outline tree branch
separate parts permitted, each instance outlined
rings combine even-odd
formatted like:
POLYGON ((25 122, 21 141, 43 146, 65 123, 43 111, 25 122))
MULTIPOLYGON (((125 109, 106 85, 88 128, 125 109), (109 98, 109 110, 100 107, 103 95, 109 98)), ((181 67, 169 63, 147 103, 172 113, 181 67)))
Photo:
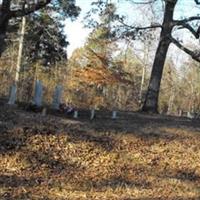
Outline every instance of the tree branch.
POLYGON ((171 42, 174 44, 183 51, 189 55, 195 60, 198 62, 200 62, 200 53, 197 53, 192 51, 186 47, 185 47, 178 41, 172 37, 170 37, 171 42))
POLYGON ((200 1, 198 0, 194 0, 197 5, 199 5, 200 3, 200 1))
POLYGON ((140 30, 153 29, 158 28, 162 28, 162 25, 157 23, 152 23, 151 25, 142 27, 132 26, 129 25, 125 23, 121 20, 119 20, 120 23, 125 26, 131 29, 134 29, 138 31, 140 30))
POLYGON ((137 4, 150 4, 156 2, 158 0, 151 0, 144 2, 145 1, 141 2, 143 1, 140 2, 132 0, 130 0, 132 3, 137 4))
POLYGON ((107 63, 105 59, 101 56, 100 56, 94 51, 90 48, 88 47, 86 47, 87 51, 88 49, 89 51, 90 52, 98 58, 98 59, 102 62, 104 69, 106 65, 107 67, 107 63))
POLYGON ((200 26, 197 30, 197 31, 187 22, 197 21, 195 20, 200 20, 200 16, 194 16, 192 17, 186 18, 182 20, 174 20, 173 22, 173 26, 182 26, 178 29, 184 28, 188 29, 193 35, 197 40, 200 36, 200 26))
POLYGON ((186 24, 184 23, 183 22, 182 27, 178 28, 180 29, 185 28, 189 30, 193 35, 197 40, 200 36, 199 29, 196 31, 195 30, 190 24, 186 24))
POLYGON ((181 24, 186 23, 197 20, 200 20, 200 16, 194 16, 192 17, 186 18, 182 20, 174 20, 173 23, 174 26, 179 25, 183 25, 181 24))
POLYGON ((21 17, 27 15, 36 11, 44 7, 52 1, 50 0, 44 0, 40 1, 36 1, 39 2, 31 6, 28 3, 26 7, 26 2, 22 5, 22 9, 21 9, 10 11, 10 18, 15 17, 21 17))

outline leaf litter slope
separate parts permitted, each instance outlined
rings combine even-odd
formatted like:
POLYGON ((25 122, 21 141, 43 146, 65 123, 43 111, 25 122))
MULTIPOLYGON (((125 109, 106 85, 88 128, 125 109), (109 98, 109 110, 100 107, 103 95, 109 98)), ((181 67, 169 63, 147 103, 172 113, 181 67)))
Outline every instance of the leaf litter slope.
POLYGON ((140 199, 144 200, 157 199, 200 199, 200 125, 199 121, 193 121, 183 118, 167 117, 156 115, 151 116, 135 113, 121 113, 118 120, 112 120, 105 116, 100 116, 93 121, 90 121, 84 118, 77 120, 68 119, 64 117, 49 116, 43 117, 38 114, 29 113, 15 109, 15 110, 1 108, 0 119, 1 136, 0 139, 0 199, 12 200, 23 199, 68 199, 72 200, 81 199, 102 199, 125 200, 140 199))

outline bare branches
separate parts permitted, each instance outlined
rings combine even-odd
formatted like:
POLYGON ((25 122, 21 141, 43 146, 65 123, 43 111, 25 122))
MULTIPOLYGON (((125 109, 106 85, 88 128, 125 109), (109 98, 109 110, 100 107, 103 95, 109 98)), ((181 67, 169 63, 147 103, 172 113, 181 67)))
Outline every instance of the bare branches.
POLYGON ((192 58, 198 62, 200 62, 200 54, 196 52, 194 52, 189 49, 181 44, 179 41, 172 37, 170 37, 171 42, 174 44, 180 49, 192 57, 192 58))
POLYGON ((193 17, 186 18, 182 20, 174 20, 173 23, 174 27, 176 25, 181 25, 185 23, 191 22, 196 20, 200 20, 200 16, 191 16, 193 17))
POLYGON ((37 3, 34 3, 36 4, 30 6, 27 4, 26 3, 26 2, 23 4, 21 9, 10 11, 10 15, 11 19, 13 17, 19 17, 27 15, 40 9, 44 7, 52 1, 50 0, 43 0, 41 1, 37 1, 37 3))
POLYGON ((137 4, 150 4, 156 2, 158 0, 148 0, 144 2, 145 1, 138 1, 130 0, 132 3, 137 4))
POLYGON ((199 32, 199 28, 196 30, 188 23, 191 22, 195 21, 200 20, 200 16, 194 16, 192 17, 186 18, 182 20, 173 20, 173 26, 182 26, 178 29, 186 28, 185 29, 189 30, 196 39, 198 39, 200 37, 199 32))
POLYGON ((124 26, 130 29, 136 30, 136 31, 149 29, 162 28, 162 25, 158 23, 152 23, 151 25, 142 27, 136 26, 132 26, 125 23, 121 20, 119 22, 124 26))
POLYGON ((153 29, 158 28, 162 28, 162 25, 158 24, 151 24, 151 25, 143 27, 134 27, 134 29, 139 31, 140 30, 153 29))
POLYGON ((200 0, 194 0, 197 5, 199 5, 200 4, 200 0))
POLYGON ((196 31, 193 27, 188 24, 183 24, 181 28, 178 29, 184 28, 188 29, 197 40, 200 36, 199 29, 196 31))
POLYGON ((103 57, 99 55, 92 49, 88 47, 86 47, 87 51, 88 49, 89 51, 90 52, 94 55, 100 60, 103 65, 104 68, 106 68, 107 64, 106 59, 103 57))

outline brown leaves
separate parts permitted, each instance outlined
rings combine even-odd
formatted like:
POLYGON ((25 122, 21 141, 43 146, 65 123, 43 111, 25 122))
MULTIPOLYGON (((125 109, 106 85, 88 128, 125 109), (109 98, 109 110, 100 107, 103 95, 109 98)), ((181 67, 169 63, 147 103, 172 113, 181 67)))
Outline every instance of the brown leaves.
POLYGON ((116 122, 102 118, 91 122, 84 119, 83 121, 73 121, 58 117, 50 116, 42 117, 38 114, 25 113, 21 111, 17 111, 17 117, 11 118, 7 121, 8 125, 13 119, 17 121, 14 127, 6 126, 6 130, 1 134, 0 141, 1 146, 0 159, 0 199, 7 199, 84 199, 111 199, 115 200, 136 199, 199 199, 200 169, 200 152, 199 148, 200 144, 200 137, 198 124, 178 124, 168 121, 166 126, 166 119, 161 119, 157 116, 130 115, 125 121, 123 113, 116 122))

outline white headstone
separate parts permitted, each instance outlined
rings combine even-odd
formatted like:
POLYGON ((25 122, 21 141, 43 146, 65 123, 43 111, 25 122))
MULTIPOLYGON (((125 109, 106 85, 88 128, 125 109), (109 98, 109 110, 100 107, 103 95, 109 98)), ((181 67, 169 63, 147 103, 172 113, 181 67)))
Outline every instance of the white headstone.
POLYGON ((117 119, 117 111, 112 111, 112 119, 117 119))
POLYGON ((187 117, 191 119, 195 118, 194 117, 194 114, 190 113, 192 112, 187 112, 187 117))
POLYGON ((93 108, 91 111, 90 120, 93 120, 95 116, 95 110, 93 108))
POLYGON ((77 119, 78 117, 78 111, 75 110, 74 113, 73 118, 77 119))
POLYGON ((61 102, 62 90, 62 86, 61 85, 57 85, 54 92, 52 106, 54 109, 59 109, 59 106, 61 102))
POLYGON ((35 88, 34 99, 35 100, 33 100, 35 105, 40 106, 42 106, 42 91, 43 89, 42 84, 40 80, 36 80, 35 88))
POLYGON ((10 105, 14 105, 16 100, 16 98, 17 88, 15 84, 11 86, 10 94, 9 99, 8 105, 9 104, 10 105))

